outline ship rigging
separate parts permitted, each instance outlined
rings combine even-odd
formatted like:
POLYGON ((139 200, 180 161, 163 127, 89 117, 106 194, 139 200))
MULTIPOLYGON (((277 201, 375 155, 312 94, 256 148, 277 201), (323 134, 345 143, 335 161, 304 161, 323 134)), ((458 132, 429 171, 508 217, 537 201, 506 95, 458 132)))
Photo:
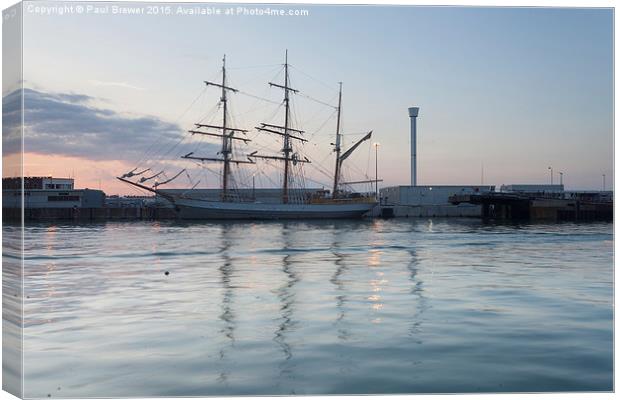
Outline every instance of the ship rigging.
MULTIPOLYGON (((185 211, 185 215, 198 218, 311 218, 332 217, 336 218, 361 216, 375 206, 376 199, 363 195, 353 195, 342 189, 342 163, 364 142, 370 139, 373 131, 369 132, 343 152, 341 126, 342 98, 342 83, 339 83, 337 107, 302 94, 290 84, 288 54, 286 50, 283 68, 283 83, 269 82, 269 87, 283 90, 284 120, 279 124, 275 122, 261 122, 254 127, 256 134, 274 135, 280 138, 281 148, 277 154, 265 152, 266 147, 256 146, 258 150, 241 152, 235 151, 236 143, 248 147, 257 136, 249 137, 250 130, 236 126, 231 120, 229 112, 229 94, 246 94, 257 99, 267 100, 244 92, 231 86, 227 78, 226 57, 222 58, 221 81, 204 80, 206 87, 216 87, 220 92, 218 107, 221 111, 220 123, 199 121, 187 132, 192 136, 219 138, 222 144, 215 155, 197 154, 197 150, 186 152, 179 158, 203 165, 221 164, 219 202, 198 198, 192 193, 198 182, 180 194, 173 194, 159 188, 185 175, 192 184, 192 178, 185 167, 169 178, 163 171, 148 176, 144 176, 154 168, 135 168, 117 178, 135 187, 156 193, 172 202, 179 211, 185 211), (309 143, 311 138, 307 132, 292 124, 291 98, 296 94, 333 107, 336 114, 336 141, 332 143, 335 156, 335 166, 332 176, 331 196, 325 190, 321 196, 311 195, 291 196, 295 182, 296 188, 305 187, 303 165, 312 164, 311 159, 302 153, 303 146, 309 143), (280 164, 282 173, 280 205, 251 204, 248 200, 239 197, 231 166, 240 167, 252 165, 260 172, 262 168, 261 163, 269 163, 274 161, 280 164), (163 181, 158 180, 160 176, 164 177, 163 181), (148 186, 150 180, 155 182, 148 186)), ((349 185, 370 181, 349 181, 349 185)), ((252 180, 254 188, 254 174, 252 180)))

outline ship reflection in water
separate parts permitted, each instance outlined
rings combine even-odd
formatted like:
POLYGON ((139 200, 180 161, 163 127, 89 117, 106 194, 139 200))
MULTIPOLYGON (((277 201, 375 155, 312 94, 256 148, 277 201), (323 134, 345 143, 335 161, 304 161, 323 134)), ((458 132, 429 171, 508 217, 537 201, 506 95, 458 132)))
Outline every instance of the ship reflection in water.
MULTIPOLYGON (((612 390, 612 267, 613 247, 612 224, 488 225, 476 220, 421 220, 228 223, 115 223, 58 226, 30 225, 26 229, 24 364, 26 397, 163 396, 278 394, 466 392, 612 390)), ((4 227, 6 237, 16 228, 4 227)))

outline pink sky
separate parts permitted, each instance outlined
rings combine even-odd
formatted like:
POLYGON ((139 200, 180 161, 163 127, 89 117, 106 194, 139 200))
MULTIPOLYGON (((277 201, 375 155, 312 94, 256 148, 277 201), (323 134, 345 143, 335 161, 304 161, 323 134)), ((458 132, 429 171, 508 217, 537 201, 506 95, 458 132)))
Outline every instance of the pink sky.
MULTIPOLYGON (((77 157, 54 155, 46 155, 34 153, 24 153, 24 176, 49 176, 66 178, 71 177, 75 178, 75 188, 83 188, 100 189, 109 194, 139 194, 127 185, 115 179, 114 173, 120 173, 131 169, 129 165, 122 161, 102 161, 88 160, 77 157)), ((3 158, 3 177, 19 176, 19 168, 20 158, 18 154, 13 154, 3 158)))

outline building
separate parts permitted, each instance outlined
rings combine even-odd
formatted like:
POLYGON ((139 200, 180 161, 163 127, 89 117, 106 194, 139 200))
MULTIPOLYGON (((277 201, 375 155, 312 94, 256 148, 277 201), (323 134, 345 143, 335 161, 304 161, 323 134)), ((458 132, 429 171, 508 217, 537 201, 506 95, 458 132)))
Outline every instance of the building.
POLYGON ((574 199, 582 201, 599 202, 613 202, 613 191, 565 191, 565 198, 570 199, 574 199))
POLYGON ((74 189, 74 180, 70 178, 36 177, 23 177, 23 193, 22 190, 22 177, 15 178, 3 178, 3 208, 22 208, 22 192, 23 194, 23 205, 25 209, 46 208, 101 208, 104 206, 105 194, 102 190, 80 189, 74 189))
POLYGON ((500 188, 500 192, 507 192, 527 194, 533 194, 540 195, 545 194, 560 193, 564 193, 564 185, 560 184, 509 184, 507 185, 502 185, 500 188))
POLYGON ((512 184, 508 185, 502 185, 500 188, 500 192, 507 193, 515 193, 525 195, 532 197, 538 197, 562 199, 570 199, 589 202, 613 202, 613 191, 598 191, 594 190, 566 191, 562 184, 551 185, 549 184, 512 184))
MULTIPOLYGON (((37 177, 24 177, 23 180, 24 189, 51 189, 74 190, 74 180, 70 178, 37 177)), ((3 178, 3 190, 8 189, 21 189, 22 185, 22 177, 10 177, 8 178, 3 178)))
POLYGON ((491 186, 430 185, 428 186, 398 186, 382 188, 380 191, 381 209, 381 214, 385 216, 404 217, 477 217, 481 216, 482 209, 479 205, 465 204, 453 205, 449 201, 450 196, 464 194, 486 193, 494 191, 495 187, 491 186))
POLYGON ((450 196, 490 192, 495 190, 495 186, 481 185, 431 185, 421 186, 417 184, 417 119, 419 112, 418 106, 409 108, 411 144, 411 159, 410 163, 411 181, 410 185, 393 186, 380 189, 380 214, 384 216, 405 217, 481 217, 482 209, 479 205, 467 204, 455 205, 449 202, 450 196))

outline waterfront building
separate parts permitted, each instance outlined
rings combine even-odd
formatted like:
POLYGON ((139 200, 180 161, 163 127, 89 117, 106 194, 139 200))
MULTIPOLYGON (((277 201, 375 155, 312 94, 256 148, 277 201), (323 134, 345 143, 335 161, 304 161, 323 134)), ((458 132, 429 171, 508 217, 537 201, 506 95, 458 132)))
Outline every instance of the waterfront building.
POLYGON ((377 214, 388 217, 480 217, 483 209, 478 205, 461 203, 457 205, 450 203, 449 198, 453 196, 493 192, 496 186, 484 185, 418 185, 417 174, 417 120, 420 108, 415 106, 408 109, 410 120, 410 143, 411 147, 410 156, 410 185, 403 185, 381 188, 379 194, 381 207, 377 214))
POLYGON ((524 193, 525 194, 550 194, 555 193, 559 194, 564 193, 564 184, 509 184, 505 185, 500 185, 500 192, 524 193))
POLYGON ((2 182, 3 194, 3 208, 22 208, 22 192, 23 194, 23 205, 25 209, 62 208, 102 208, 104 205, 105 194, 102 190, 84 189, 74 189, 74 179, 70 178, 38 177, 23 177, 23 192, 22 189, 22 177, 13 177, 11 178, 3 178, 2 182))
POLYGON ((441 185, 415 186, 402 186, 385 187, 380 190, 381 208, 381 215, 399 217, 480 217, 482 210, 479 205, 465 204, 453 205, 449 200, 450 196, 469 194, 486 193, 495 191, 495 186, 441 185))

